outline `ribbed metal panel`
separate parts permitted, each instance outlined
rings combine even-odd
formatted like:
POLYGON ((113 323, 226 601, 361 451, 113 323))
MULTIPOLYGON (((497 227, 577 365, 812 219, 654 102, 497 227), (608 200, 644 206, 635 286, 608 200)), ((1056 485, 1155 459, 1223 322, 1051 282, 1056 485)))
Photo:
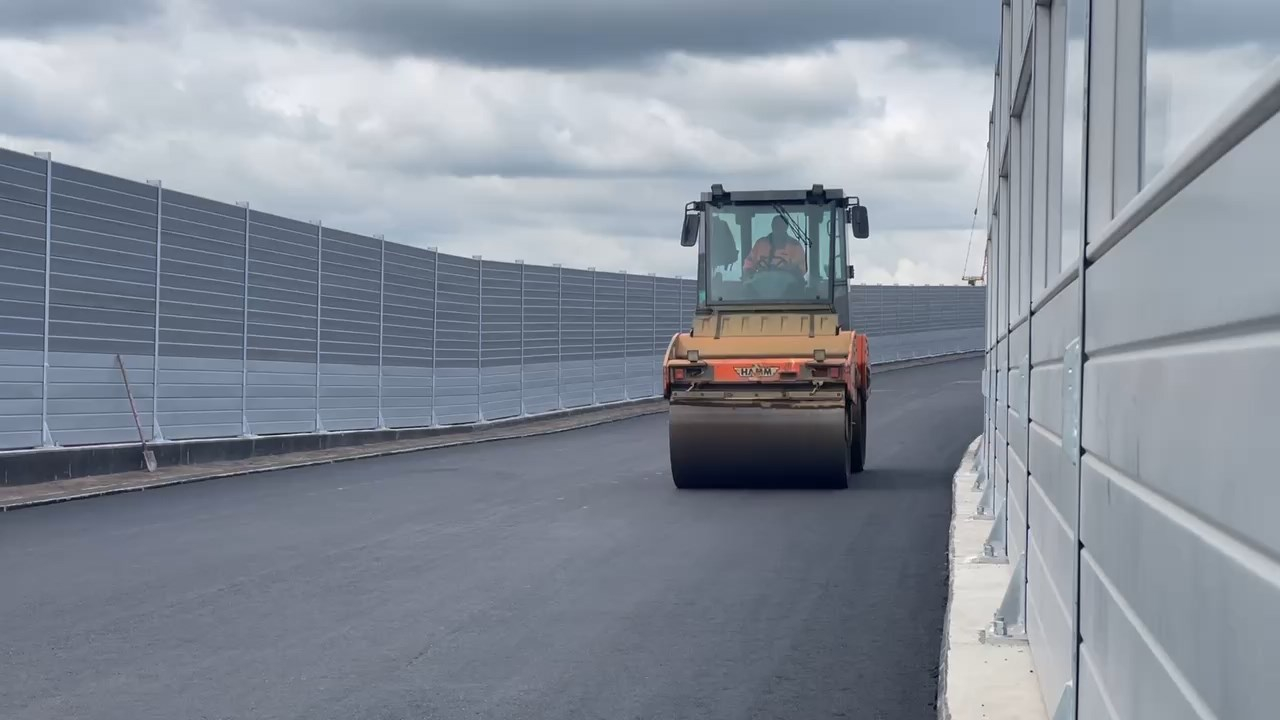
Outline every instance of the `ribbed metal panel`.
POLYGON ((497 420, 518 416, 521 412, 522 390, 521 384, 522 340, 521 330, 523 265, 504 262, 484 261, 482 267, 481 343, 482 409, 484 420, 497 420))
POLYGON ((207 438, 233 436, 241 433, 243 420, 242 387, 243 372, 245 228, 244 209, 165 189, 162 194, 160 269, 158 417, 165 439, 207 438))
MULTIPOLYGON (((137 434, 115 355, 123 357, 145 437, 155 441, 468 423, 655 396, 661 391, 661 359, 674 333, 690 329, 698 295, 695 280, 464 258, 194 196, 158 184, 135 182, 0 149, 0 432, 0 449, 135 441, 137 434)), ((927 321, 905 333, 886 323, 881 353, 900 355, 962 345, 968 338, 944 336, 931 329, 958 311, 947 300, 923 309, 927 321)))
POLYGON ((157 224, 157 188, 53 162, 50 254, 49 363, 48 423, 55 443, 73 445, 136 441, 138 434, 115 354, 122 356, 145 436, 151 437, 154 384, 157 224))
POLYGON ((626 275, 621 273, 597 271, 595 275, 595 299, 594 303, 595 321, 595 374, 594 378, 595 396, 597 402, 613 402, 625 399, 626 370, 625 305, 626 275))
POLYGON ((523 408, 526 413, 538 413, 559 409, 559 363, 561 352, 561 303, 560 268, 525 265, 523 269, 520 331, 522 360, 521 393, 523 408))
POLYGON ((564 268, 562 273, 560 309, 561 313, 561 335, 562 341, 560 371, 561 375, 560 382, 562 403, 567 408, 581 407, 595 403, 595 341, 596 329, 595 306, 595 272, 564 268))
POLYGON ((0 448, 34 447, 41 443, 42 428, 45 292, 45 235, 47 164, 45 160, 0 149, 0 408, 0 448))
POLYGON ((655 303, 655 282, 652 276, 627 275, 625 286, 625 352, 626 396, 631 399, 649 397, 654 394, 654 332, 656 308, 655 303))
POLYGON ((319 370, 319 414, 322 427, 328 431, 371 429, 378 426, 378 387, 382 267, 380 240, 324 227, 321 235, 319 370))
POLYGON ((315 430, 317 425, 318 346, 319 226, 256 211, 249 213, 247 361, 246 414, 250 431, 256 434, 307 432, 315 430))
POLYGON ((437 423, 452 424, 475 422, 481 419, 480 414, 480 260, 440 254, 437 274, 436 337, 436 382, 435 406, 437 423))
POLYGON ((436 252, 388 242, 386 248, 384 272, 382 402, 384 420, 390 428, 431 426, 433 419, 433 357, 434 337, 436 252))

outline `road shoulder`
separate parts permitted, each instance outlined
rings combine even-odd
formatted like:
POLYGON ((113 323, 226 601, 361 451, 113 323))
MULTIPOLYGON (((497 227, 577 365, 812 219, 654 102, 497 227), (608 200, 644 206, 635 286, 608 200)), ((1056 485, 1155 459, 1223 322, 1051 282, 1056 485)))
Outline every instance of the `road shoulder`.
POLYGON ((516 422, 499 422, 476 427, 471 432, 274 455, 265 455, 244 459, 160 467, 154 472, 138 471, 79 477, 24 485, 0 486, 0 512, 93 497, 293 468, 297 468, 487 442, 543 435, 588 427, 666 411, 666 402, 658 399, 596 407, 586 412, 524 418, 516 422))
POLYGON ((940 720, 1048 720, 1034 669, 1030 649, 1026 643, 997 643, 987 639, 987 631, 1011 577, 1012 567, 1009 563, 982 562, 983 546, 992 527, 992 517, 976 515, 981 492, 974 489, 978 474, 975 463, 980 437, 969 446, 953 479, 953 510, 949 547, 950 582, 944 631, 938 707, 940 720))

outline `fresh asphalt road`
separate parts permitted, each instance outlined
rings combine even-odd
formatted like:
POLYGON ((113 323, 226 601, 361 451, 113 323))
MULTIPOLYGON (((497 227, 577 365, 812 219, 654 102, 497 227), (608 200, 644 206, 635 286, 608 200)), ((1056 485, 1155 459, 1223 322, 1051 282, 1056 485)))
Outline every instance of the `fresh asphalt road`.
POLYGON ((677 491, 667 471, 665 414, 566 433, 235 478, 28 509, 0 516, 0 717, 10 720, 84 718, 295 718, 299 720, 386 718, 663 718, 933 718, 944 608, 951 474, 981 425, 980 360, 967 360, 874 375, 868 468, 848 491, 677 491))

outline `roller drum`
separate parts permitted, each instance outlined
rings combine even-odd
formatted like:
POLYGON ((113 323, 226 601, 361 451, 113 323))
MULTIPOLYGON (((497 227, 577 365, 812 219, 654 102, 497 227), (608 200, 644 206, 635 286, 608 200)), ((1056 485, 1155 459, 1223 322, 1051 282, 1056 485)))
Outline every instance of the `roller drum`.
POLYGON ((670 406, 669 437, 671 470, 676 487, 685 488, 714 487, 805 487, 844 488, 848 486, 851 434, 845 411, 839 407, 764 407, 674 403, 670 406))

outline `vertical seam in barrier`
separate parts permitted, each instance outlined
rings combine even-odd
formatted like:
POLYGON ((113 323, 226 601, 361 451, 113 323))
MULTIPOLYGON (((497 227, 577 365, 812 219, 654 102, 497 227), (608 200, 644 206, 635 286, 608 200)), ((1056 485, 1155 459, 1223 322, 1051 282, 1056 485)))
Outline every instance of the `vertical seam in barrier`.
POLYGON ((623 356, 623 375, 621 399, 626 401, 630 396, 630 386, 629 363, 630 359, 628 314, 630 277, 624 269, 621 273, 623 280, 623 306, 622 310, 623 320, 623 340, 622 344, 623 356))
POLYGON ((50 340, 51 259, 52 225, 52 175, 53 165, 51 153, 44 153, 42 158, 46 160, 45 214, 43 338, 42 363, 42 392, 41 419, 42 447, 55 447, 48 420, 50 340))
POLYGON ((557 409, 563 409, 564 405, 562 380, 563 374, 563 303, 563 269, 560 263, 556 263, 557 273, 557 361, 556 365, 557 379, 557 409))
POLYGON ((520 376, 519 413, 522 417, 526 415, 525 398, 525 308, 526 304, 525 291, 525 266, 523 260, 517 260, 520 270, 519 329, 520 347, 519 362, 520 376))
POLYGON ((324 432, 321 414, 321 316, 323 276, 323 230, 322 221, 316 221, 317 257, 316 317, 315 326, 316 333, 315 348, 315 386, 314 390, 315 402, 315 432, 324 432))
POLYGON ((657 305, 657 279, 655 273, 649 273, 652 294, 651 299, 651 323, 648 343, 652 366, 650 370, 650 388, 648 396, 653 397, 658 394, 659 369, 657 343, 658 332, 657 305))
POLYGON ((592 319, 591 324, 592 330, 591 353, 591 373, 592 381, 591 386, 592 390, 591 401, 591 405, 598 404, 596 384, 597 344, 596 332, 598 308, 597 285, 597 273, 595 267, 588 268, 592 273, 592 300, 591 315, 592 319))
POLYGON ((248 437, 252 435, 248 416, 247 399, 248 371, 247 363, 248 357, 248 330, 249 308, 250 266, 250 204, 246 202, 241 205, 244 209, 244 234, 242 308, 242 361, 241 394, 242 436, 248 437))
POLYGON ((477 260, 477 291, 478 295, 477 316, 477 360, 476 399, 477 422, 484 422, 483 405, 483 393, 484 389, 483 378, 484 369, 483 360, 483 314, 484 310, 483 277, 483 256, 477 255, 472 257, 477 260))
POLYGON ((430 424, 437 427, 439 423, 437 408, 437 391, 436 387, 438 379, 437 339, 439 334, 438 321, 438 308, 439 300, 438 296, 440 267, 439 262, 439 247, 432 247, 433 259, 432 317, 431 370, 431 407, 430 424))
POLYGON ((380 430, 386 428, 383 405, 384 344, 385 302, 385 259, 386 241, 384 235, 377 235, 380 250, 379 309, 379 343, 377 389, 378 394, 377 417, 377 426, 380 430))
MULTIPOLYGON (((1079 718, 1081 625, 1081 571, 1083 544, 1080 531, 1082 502, 1083 412, 1083 376, 1087 353, 1085 343, 1087 268, 1089 264, 1087 255, 1089 231, 1088 213, 1089 203, 1089 165, 1090 109, 1094 11, 1092 0, 1085 0, 1085 65, 1084 76, 1082 134, 1085 149, 1082 154, 1081 225, 1078 241, 1077 312, 1077 328, 1079 341, 1077 382, 1080 389, 1075 400, 1074 416, 1077 426, 1073 478, 1076 497, 1072 530, 1075 543, 1073 555, 1073 598, 1071 627, 1072 635, 1071 672, 1073 717, 1079 718)), ((1109 186, 1107 191, 1113 194, 1113 188, 1109 186)), ((1064 427, 1063 433, 1071 431, 1064 427)))
POLYGON ((155 295, 154 304, 155 310, 154 321, 153 354, 152 437, 152 441, 164 441, 159 418, 160 376, 159 360, 160 356, 160 325, 162 229, 163 225, 163 183, 158 179, 155 183, 157 192, 156 197, 156 254, 154 267, 155 275, 154 283, 155 295))

